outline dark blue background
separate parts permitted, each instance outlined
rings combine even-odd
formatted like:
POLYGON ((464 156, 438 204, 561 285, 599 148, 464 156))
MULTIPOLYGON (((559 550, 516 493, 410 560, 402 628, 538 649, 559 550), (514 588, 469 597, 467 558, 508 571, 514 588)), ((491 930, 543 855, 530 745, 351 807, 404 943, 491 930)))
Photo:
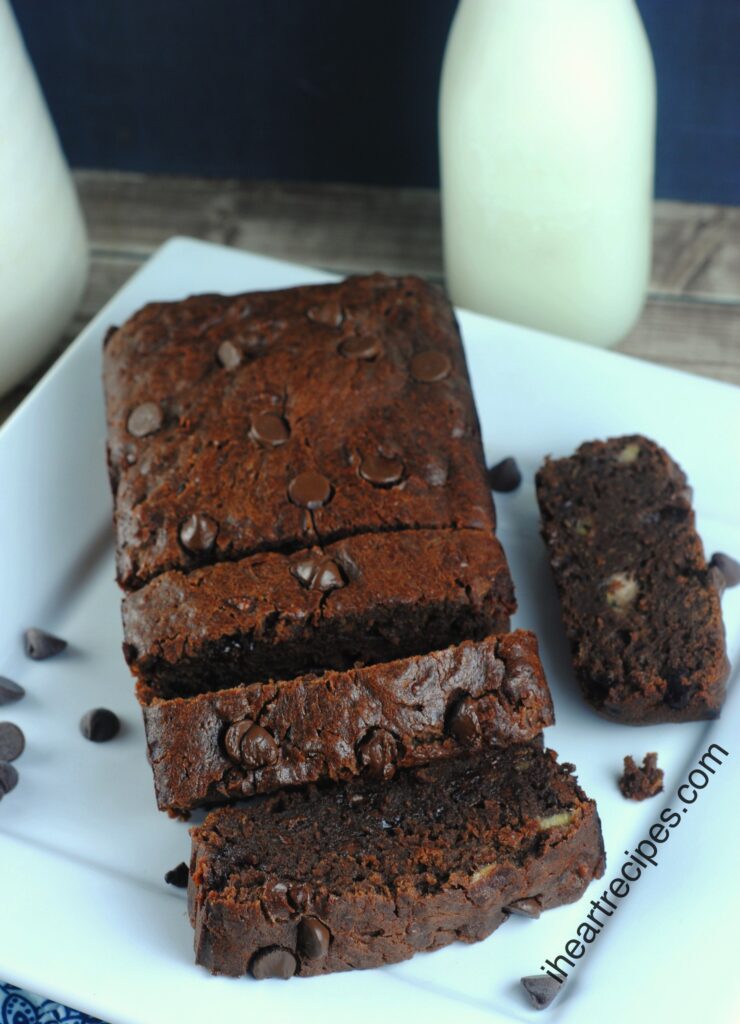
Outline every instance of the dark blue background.
MULTIPOLYGON (((76 166, 253 178, 338 181, 401 185, 437 185, 436 100, 441 56, 456 0, 54 0, 12 0, 70 161, 76 166)), ((655 56, 659 88, 657 194, 664 197, 740 203, 740 0, 638 0, 655 56)))

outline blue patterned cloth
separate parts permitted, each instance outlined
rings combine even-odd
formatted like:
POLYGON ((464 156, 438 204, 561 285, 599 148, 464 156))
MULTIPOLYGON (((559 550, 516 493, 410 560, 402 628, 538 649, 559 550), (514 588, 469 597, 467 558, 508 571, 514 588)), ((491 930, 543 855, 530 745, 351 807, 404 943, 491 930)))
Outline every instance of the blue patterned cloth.
POLYGON ((0 1024, 103 1024, 97 1019, 72 1009, 67 1008, 53 1001, 29 993, 9 984, 0 982, 0 1024))

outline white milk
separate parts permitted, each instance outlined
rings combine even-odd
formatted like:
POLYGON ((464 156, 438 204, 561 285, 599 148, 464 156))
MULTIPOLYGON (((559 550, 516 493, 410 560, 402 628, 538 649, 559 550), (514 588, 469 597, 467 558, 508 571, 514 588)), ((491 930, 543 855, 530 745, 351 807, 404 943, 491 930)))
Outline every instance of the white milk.
POLYGON ((73 184, 39 88, 7 1, 0 0, 0 394, 18 384, 52 349, 79 302, 87 271, 86 233, 73 184))
POLYGON ((440 95, 440 137, 444 249, 448 289, 454 302, 464 307, 598 345, 611 345, 626 334, 639 316, 649 278, 655 118, 655 79, 649 46, 634 0, 461 0, 446 49, 440 95))

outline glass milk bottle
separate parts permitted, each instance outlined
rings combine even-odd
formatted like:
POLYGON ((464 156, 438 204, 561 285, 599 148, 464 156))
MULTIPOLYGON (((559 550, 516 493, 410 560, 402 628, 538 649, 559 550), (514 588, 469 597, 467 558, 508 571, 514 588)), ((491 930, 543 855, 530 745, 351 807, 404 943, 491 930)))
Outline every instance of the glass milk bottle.
POLYGON ((7 0, 0 0, 0 395, 13 387, 50 353, 79 302, 87 271, 87 248, 85 228, 74 187, 35 76, 7 0))
POLYGON ((597 345, 609 346, 624 336, 637 321, 644 299, 650 272, 655 115, 655 77, 649 45, 634 0, 461 0, 449 37, 443 67, 439 112, 444 252, 448 289, 453 301, 463 307, 597 345))

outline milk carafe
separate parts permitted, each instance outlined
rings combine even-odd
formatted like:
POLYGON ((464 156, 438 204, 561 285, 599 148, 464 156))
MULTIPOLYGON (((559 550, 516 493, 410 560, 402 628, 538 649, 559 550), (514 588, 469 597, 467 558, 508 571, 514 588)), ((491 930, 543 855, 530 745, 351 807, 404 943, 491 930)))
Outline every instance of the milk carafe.
POLYGON ((649 279, 655 119, 655 80, 650 48, 634 0, 460 0, 444 58, 440 97, 440 147, 445 268, 451 300, 463 307, 598 345, 612 345, 628 332, 639 316, 649 279))
POLYGON ((18 383, 51 351, 78 303, 87 272, 87 245, 85 228, 69 171, 7 0, 0 0, 0 395, 18 383))

